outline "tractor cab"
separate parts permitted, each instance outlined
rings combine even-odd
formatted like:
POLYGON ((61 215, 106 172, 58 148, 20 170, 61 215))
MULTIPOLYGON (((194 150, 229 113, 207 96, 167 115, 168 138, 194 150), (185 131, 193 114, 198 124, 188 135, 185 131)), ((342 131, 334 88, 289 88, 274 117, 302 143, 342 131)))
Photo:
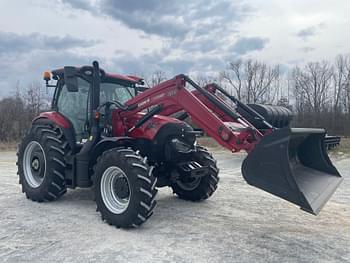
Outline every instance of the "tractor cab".
POLYGON ((85 66, 80 68, 76 67, 66 67, 48 72, 44 72, 44 79, 48 87, 56 87, 52 102, 52 110, 60 113, 70 121, 74 129, 76 140, 78 143, 87 139, 89 135, 91 126, 91 115, 96 106, 92 108, 92 103, 102 105, 107 102, 111 102, 115 101, 123 104, 135 96, 143 85, 143 81, 140 77, 106 73, 100 68, 100 80, 99 91, 93 92, 92 87, 93 80, 92 75, 93 70, 91 66, 85 66), (49 85, 48 82, 51 78, 51 73, 53 78, 57 81, 56 85, 49 85))

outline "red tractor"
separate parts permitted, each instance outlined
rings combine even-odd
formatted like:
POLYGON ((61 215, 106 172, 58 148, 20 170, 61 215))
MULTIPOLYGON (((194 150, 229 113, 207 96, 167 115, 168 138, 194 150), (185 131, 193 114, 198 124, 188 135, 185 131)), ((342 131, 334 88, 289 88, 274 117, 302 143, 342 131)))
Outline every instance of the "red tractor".
POLYGON ((156 202, 157 187, 170 186, 179 198, 194 201, 204 200, 211 196, 217 188, 219 170, 213 157, 206 149, 196 143, 196 138, 204 132, 233 153, 244 149, 248 154, 242 165, 242 173, 245 180, 250 184, 298 205, 307 212, 317 214, 341 182, 342 178, 328 157, 323 142, 325 134, 325 129, 297 129, 287 127, 290 119, 289 111, 281 107, 258 105, 245 105, 214 83, 202 88, 184 74, 148 89, 143 86, 142 78, 105 73, 95 61, 92 66, 66 67, 45 74, 46 85, 55 87, 51 111, 42 113, 34 119, 31 127, 19 146, 18 157, 18 172, 22 190, 30 200, 39 202, 55 200, 64 194, 67 188, 94 187, 95 199, 103 220, 118 227, 138 227, 152 215, 156 202), (202 130, 194 129, 182 120, 188 117, 202 130), (58 82, 54 85, 47 84, 51 76, 58 82))

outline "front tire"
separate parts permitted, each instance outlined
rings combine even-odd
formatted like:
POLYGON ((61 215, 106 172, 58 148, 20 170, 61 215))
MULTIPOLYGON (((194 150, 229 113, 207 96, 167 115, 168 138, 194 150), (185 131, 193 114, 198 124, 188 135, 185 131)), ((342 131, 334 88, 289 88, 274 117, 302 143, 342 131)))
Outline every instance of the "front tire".
POLYGON ((219 170, 216 164, 216 161, 213 156, 209 153, 207 149, 201 146, 197 146, 197 152, 193 153, 193 160, 197 162, 203 166, 209 166, 209 171, 207 175, 191 182, 185 181, 187 182, 182 181, 179 179, 171 184, 171 189, 172 187, 174 193, 181 199, 192 201, 200 201, 204 200, 208 198, 216 191, 219 180, 219 170))
POLYGON ((64 157, 69 151, 69 146, 60 128, 49 125, 40 125, 34 124, 22 141, 18 150, 18 162, 17 160, 19 181, 22 186, 22 190, 26 195, 27 198, 37 202, 52 201, 66 193, 65 170, 66 165, 64 157))
POLYGON ((104 152, 98 159, 94 169, 94 177, 93 175, 95 194, 95 198, 98 210, 101 214, 102 219, 111 225, 124 228, 137 227, 144 223, 153 213, 156 203, 155 197, 158 189, 155 189, 156 179, 152 174, 152 170, 148 165, 145 158, 143 158, 136 152, 129 148, 114 148, 104 152))

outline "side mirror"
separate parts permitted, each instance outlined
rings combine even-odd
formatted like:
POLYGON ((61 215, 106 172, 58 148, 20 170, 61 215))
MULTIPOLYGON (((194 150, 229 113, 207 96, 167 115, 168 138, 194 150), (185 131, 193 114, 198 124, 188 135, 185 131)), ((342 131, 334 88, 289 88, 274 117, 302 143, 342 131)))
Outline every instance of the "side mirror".
POLYGON ((64 79, 66 87, 69 92, 78 92, 78 86, 77 73, 77 69, 74 67, 69 66, 65 66, 64 69, 64 79))

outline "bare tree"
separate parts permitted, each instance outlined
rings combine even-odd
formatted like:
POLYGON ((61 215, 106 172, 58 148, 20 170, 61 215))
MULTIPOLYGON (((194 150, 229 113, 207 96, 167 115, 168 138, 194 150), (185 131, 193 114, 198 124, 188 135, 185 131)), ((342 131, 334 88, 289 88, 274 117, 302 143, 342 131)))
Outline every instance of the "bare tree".
POLYGON ((18 95, 13 97, 5 98, 0 101, 0 141, 11 141, 20 138, 21 134, 25 129, 28 123, 27 119, 27 114, 24 103, 18 95))
POLYGON ((30 125, 33 118, 38 115, 42 111, 48 109, 49 104, 49 100, 46 95, 42 90, 40 84, 36 83, 32 83, 28 88, 23 90, 17 82, 15 89, 15 93, 11 96, 0 100, 0 141, 9 141, 18 140, 30 125))
POLYGON ((344 107, 344 111, 349 114, 350 114, 350 57, 346 57, 344 62, 345 66, 344 73, 344 78, 342 86, 342 91, 343 93, 342 98, 342 103, 344 107))
POLYGON ((30 115, 35 116, 39 114, 42 110, 47 108, 49 103, 49 100, 45 94, 42 87, 39 83, 34 82, 29 85, 29 86, 22 94, 22 98, 24 101, 30 114, 30 115))
POLYGON ((229 63, 228 68, 226 71, 221 72, 220 76, 223 81, 228 84, 229 88, 234 91, 238 99, 246 101, 248 103, 272 103, 275 99, 279 86, 280 71, 279 66, 268 66, 267 64, 253 60, 248 60, 244 61, 238 60, 229 63))
POLYGON ((156 71, 155 71, 149 76, 151 77, 145 77, 145 82, 146 84, 149 88, 159 84, 167 79, 166 73, 164 71, 158 70, 156 71))
POLYGON ((240 60, 236 60, 238 61, 229 62, 228 68, 227 70, 220 73, 220 75, 221 79, 225 82, 227 82, 230 87, 229 91, 230 90, 234 90, 238 99, 240 100, 242 99, 242 95, 243 79, 242 81, 243 75, 243 65, 242 67, 243 62, 240 60))
POLYGON ((197 84, 202 87, 206 86, 207 85, 212 83, 216 83, 220 84, 221 83, 217 83, 221 81, 217 78, 212 76, 200 75, 199 75, 194 78, 194 79, 197 84))
POLYGON ((303 110, 307 110, 312 112, 318 114, 320 113, 322 109, 326 109, 329 104, 329 99, 328 95, 332 84, 332 80, 333 72, 332 67, 329 62, 324 61, 322 62, 308 63, 303 69, 296 67, 293 71, 293 76, 294 86, 296 97, 305 107, 303 110))
POLYGON ((349 81, 349 74, 347 74, 347 68, 349 65, 349 58, 342 55, 339 55, 336 59, 333 71, 333 85, 334 89, 333 94, 333 109, 335 113, 343 111, 342 110, 342 103, 341 105, 342 96, 346 90, 346 85, 349 81))
POLYGON ((257 103, 257 102, 262 103, 272 103, 274 100, 278 90, 278 81, 280 73, 279 66, 271 67, 267 66, 266 64, 262 63, 255 62, 251 67, 251 71, 247 70, 248 74, 250 75, 252 80, 252 84, 249 88, 248 96, 247 100, 248 102, 257 103))

